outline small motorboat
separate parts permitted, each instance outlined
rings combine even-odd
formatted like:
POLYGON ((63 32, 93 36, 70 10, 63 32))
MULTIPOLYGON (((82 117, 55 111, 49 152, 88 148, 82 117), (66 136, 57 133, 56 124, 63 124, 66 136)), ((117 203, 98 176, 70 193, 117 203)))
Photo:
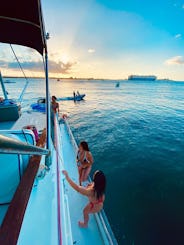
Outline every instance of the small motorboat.
POLYGON ((79 94, 81 95, 77 95, 74 97, 75 96, 67 97, 59 98, 56 100, 61 101, 67 101, 68 100, 79 101, 83 100, 85 96, 85 94, 79 94))
POLYGON ((117 82, 115 87, 119 87, 121 85, 119 84, 121 83, 117 82))
POLYGON ((15 81, 7 80, 5 80, 4 83, 9 83, 7 84, 12 83, 17 83, 15 81))
POLYGON ((47 111, 46 110, 46 106, 45 102, 46 104, 46 99, 45 98, 41 98, 39 99, 38 99, 37 103, 35 103, 31 104, 31 108, 36 111, 43 112, 47 111))

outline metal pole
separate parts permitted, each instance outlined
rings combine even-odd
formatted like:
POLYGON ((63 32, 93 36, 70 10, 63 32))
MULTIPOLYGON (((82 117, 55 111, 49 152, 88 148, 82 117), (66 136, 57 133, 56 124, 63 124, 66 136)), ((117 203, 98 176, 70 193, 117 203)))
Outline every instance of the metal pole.
POLYGON ((2 77, 1 72, 0 73, 0 80, 2 89, 4 96, 5 100, 8 100, 7 92, 6 91, 2 77))
POLYGON ((0 153, 14 154, 18 154, 35 155, 47 155, 50 153, 49 150, 35 146, 31 145, 29 145, 18 140, 14 139, 11 138, 3 135, 0 135, 0 153))
MULTIPOLYGON (((46 119, 47 131, 47 135, 46 146, 48 150, 51 150, 51 120, 50 103, 50 96, 49 85, 48 68, 48 54, 46 49, 45 56, 45 64, 46 86, 46 119)), ((49 166, 51 164, 50 159, 50 155, 49 157, 46 161, 46 165, 49 166)))

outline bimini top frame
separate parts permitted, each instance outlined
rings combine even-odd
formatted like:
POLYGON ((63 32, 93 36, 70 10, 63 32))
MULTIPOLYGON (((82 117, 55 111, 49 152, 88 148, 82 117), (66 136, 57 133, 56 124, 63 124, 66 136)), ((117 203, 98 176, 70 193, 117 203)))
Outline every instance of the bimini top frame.
POLYGON ((48 71, 48 56, 47 51, 46 36, 41 6, 41 0, 31 0, 27 1, 23 0, 7 0, 2 2, 0 8, 0 42, 21 45, 32 48, 36 50, 43 56, 45 55, 45 61, 46 93, 47 129, 47 144, 46 142, 47 149, 50 149, 50 117, 50 96, 49 92, 48 71))
POLYGON ((43 52, 47 49, 46 43, 45 32, 42 14, 41 5, 41 0, 31 0, 27 1, 23 0, 7 0, 1 2, 0 13, 0 42, 7 43, 16 44, 25 46, 30 47, 37 50, 43 56, 43 52))

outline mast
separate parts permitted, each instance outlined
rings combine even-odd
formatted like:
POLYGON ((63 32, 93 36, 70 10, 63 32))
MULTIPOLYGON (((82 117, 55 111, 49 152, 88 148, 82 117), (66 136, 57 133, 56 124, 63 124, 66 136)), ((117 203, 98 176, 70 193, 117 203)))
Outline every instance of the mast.
MULTIPOLYGON (((46 148, 49 150, 51 150, 51 115, 50 108, 51 110, 50 105, 50 94, 49 85, 48 68, 48 53, 46 48, 45 51, 45 71, 46 87, 46 119, 47 131, 46 148)), ((46 161, 46 165, 48 166, 51 165, 50 158, 51 160, 50 156, 48 156, 46 161)))

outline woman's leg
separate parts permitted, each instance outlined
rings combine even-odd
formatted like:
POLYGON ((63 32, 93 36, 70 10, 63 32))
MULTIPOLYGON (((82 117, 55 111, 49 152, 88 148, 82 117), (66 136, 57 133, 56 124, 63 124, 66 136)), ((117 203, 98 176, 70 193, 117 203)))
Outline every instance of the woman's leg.
POLYGON ((87 180, 88 177, 91 170, 91 167, 91 166, 84 169, 82 169, 81 178, 81 180, 82 182, 87 180))
POLYGON ((83 228, 86 228, 88 226, 89 216, 90 213, 96 213, 100 211, 103 207, 103 204, 102 203, 97 205, 94 205, 93 208, 89 202, 84 209, 83 212, 84 221, 83 222, 81 221, 78 222, 79 226, 83 228))
POLYGON ((84 208, 83 213, 84 222, 80 221, 78 223, 80 227, 86 228, 88 225, 89 218, 90 208, 90 204, 89 204, 84 208))
POLYGON ((82 175, 82 170, 81 166, 78 167, 79 177, 79 185, 82 185, 82 177, 81 179, 82 175))

